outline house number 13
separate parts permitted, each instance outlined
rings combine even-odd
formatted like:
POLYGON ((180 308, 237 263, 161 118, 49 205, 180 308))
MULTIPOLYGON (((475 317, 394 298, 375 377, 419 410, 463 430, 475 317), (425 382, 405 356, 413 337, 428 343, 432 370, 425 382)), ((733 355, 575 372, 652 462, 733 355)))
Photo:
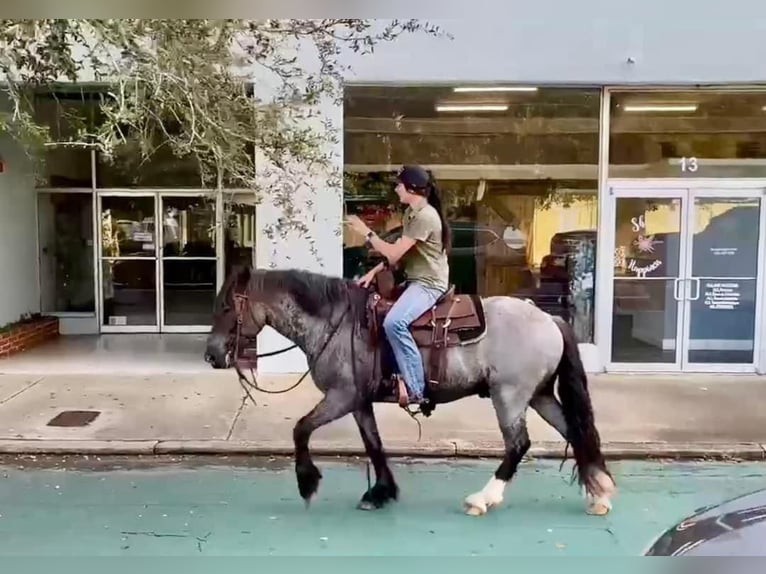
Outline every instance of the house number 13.
POLYGON ((698 162, 696 157, 682 157, 680 162, 682 172, 696 172, 698 169, 698 162))

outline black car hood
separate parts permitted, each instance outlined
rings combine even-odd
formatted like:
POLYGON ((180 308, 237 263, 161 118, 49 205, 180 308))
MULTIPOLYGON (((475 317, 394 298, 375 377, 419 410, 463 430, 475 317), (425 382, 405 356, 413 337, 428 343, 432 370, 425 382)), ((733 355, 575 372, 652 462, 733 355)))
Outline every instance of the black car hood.
POLYGON ((650 556, 766 556, 766 490, 760 490, 722 503, 709 506, 699 510, 692 516, 682 521, 662 534, 644 554, 650 556))

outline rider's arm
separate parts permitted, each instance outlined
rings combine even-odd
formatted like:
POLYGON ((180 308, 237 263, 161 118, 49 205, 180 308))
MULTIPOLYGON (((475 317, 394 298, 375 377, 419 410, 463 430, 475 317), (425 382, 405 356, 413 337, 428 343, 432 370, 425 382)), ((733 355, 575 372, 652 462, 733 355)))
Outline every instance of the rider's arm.
POLYGON ((408 252, 416 242, 416 240, 403 235, 393 244, 386 241, 373 234, 369 239, 369 243, 373 248, 384 256, 388 261, 389 265, 393 266, 408 252))

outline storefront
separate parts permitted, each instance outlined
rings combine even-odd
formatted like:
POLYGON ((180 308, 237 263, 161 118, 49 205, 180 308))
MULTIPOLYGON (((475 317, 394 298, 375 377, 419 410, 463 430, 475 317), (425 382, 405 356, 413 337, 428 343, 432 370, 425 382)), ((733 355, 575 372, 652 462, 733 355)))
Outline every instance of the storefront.
POLYGON ((602 189, 600 239, 604 251, 597 270, 599 297, 599 349, 605 370, 713 372, 763 372, 763 318, 764 218, 766 211, 766 91, 756 86, 689 90, 670 89, 607 89, 604 93, 605 124, 603 144, 609 157, 602 189))
MULTIPOLYGON (((647 0, 641 5, 590 0, 558 5, 553 16, 547 5, 490 0, 474 18, 433 20, 452 38, 415 34, 375 48, 373 55, 346 54, 341 62, 349 67, 343 101, 322 103, 321 120, 337 127, 343 136, 331 144, 344 178, 342 189, 326 189, 327 177, 314 173, 293 199, 312 206, 305 223, 310 238, 289 234, 273 242, 266 231, 279 224, 285 207, 267 202, 256 207, 247 191, 199 189, 195 167, 163 154, 144 164, 129 153, 111 163, 88 149, 49 150, 46 181, 34 185, 22 180, 13 165, 19 155, 0 134, 0 156, 9 167, 0 177, 1 288, 0 323, 36 309, 61 316, 64 333, 203 331, 215 291, 233 261, 253 261, 257 267, 297 267, 334 275, 356 276, 367 263, 363 242, 342 226, 344 212, 361 213, 377 231, 395 237, 400 227, 390 177, 403 162, 429 166, 442 188, 452 229, 451 279, 460 291, 527 297, 574 325, 587 371, 766 372, 766 315, 763 311, 764 233, 766 174, 766 79, 761 60, 766 5, 750 0, 687 7, 657 0, 647 0), (64 263, 50 254, 66 254, 64 263)), ((301 372, 306 359, 297 351, 263 360, 262 372, 301 372)), ((258 341, 263 352, 281 348, 286 341, 267 328, 258 341)), ((50 110, 53 125, 59 128, 60 111, 50 110)), ((445 0, 445 11, 463 4, 445 0)), ((269 85, 254 78, 262 92, 269 85)))
MULTIPOLYGON (((432 170, 441 187, 455 247, 450 260, 452 281, 462 292, 525 297, 573 324, 591 370, 617 371, 759 372, 762 366, 764 231, 766 182, 766 91, 756 87, 699 89, 542 86, 497 82, 453 85, 348 85, 344 113, 347 211, 361 213, 372 227, 394 239, 400 229, 400 209, 392 193, 391 174, 402 163, 421 163, 432 170)), ((367 262, 361 239, 349 233, 344 237, 344 272, 347 277, 359 276, 367 262)))
MULTIPOLYGON (((225 190, 221 193, 199 187, 200 179, 194 165, 162 152, 146 163, 130 150, 114 161, 103 160, 95 149, 53 148, 46 153, 44 174, 30 194, 36 196, 36 210, 40 311, 58 316, 62 334, 131 333, 196 333, 209 331, 214 298, 228 269, 236 262, 254 260, 255 228, 255 203, 253 194, 243 190, 225 190)), ((36 98, 37 117, 65 136, 67 107, 82 106, 95 111, 97 91, 74 90, 36 98)))

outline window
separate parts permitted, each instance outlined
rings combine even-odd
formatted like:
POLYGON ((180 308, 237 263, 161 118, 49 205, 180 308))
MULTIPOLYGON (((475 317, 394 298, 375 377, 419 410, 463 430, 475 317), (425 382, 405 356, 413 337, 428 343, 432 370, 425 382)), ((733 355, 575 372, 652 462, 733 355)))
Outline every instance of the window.
POLYGON ((95 312, 95 301, 93 259, 94 252, 93 229, 93 199, 91 193, 39 193, 38 198, 38 206, 40 261, 41 307, 42 312, 95 312))
MULTIPOLYGON (((450 259, 450 278, 459 292, 527 297, 573 324, 581 342, 592 342, 597 207, 600 89, 544 88, 511 89, 503 86, 463 87, 347 86, 345 92, 344 127, 345 189, 346 211, 361 215, 379 234, 401 225, 401 209, 393 192, 395 171, 404 163, 418 163, 432 171, 442 192, 446 215, 452 230, 453 250, 450 259)), ((371 265, 363 239, 346 229, 344 233, 344 276, 357 277, 371 265)))
POLYGON ((228 276, 235 265, 254 265, 255 235, 255 198, 253 194, 243 193, 235 193, 226 196, 224 204, 224 277, 228 276))
POLYGON ((92 151, 88 146, 72 145, 71 141, 81 142, 85 139, 84 132, 94 129, 98 116, 98 95, 75 87, 71 91, 52 92, 36 94, 34 100, 35 121, 49 128, 49 136, 53 145, 47 147, 44 159, 44 167, 37 187, 50 188, 92 188, 92 151))
POLYGON ((169 147, 158 144, 157 148, 148 158, 144 159, 137 144, 130 142, 119 147, 113 159, 107 159, 99 154, 96 172, 96 180, 98 188, 190 188, 197 189, 203 187, 199 165, 194 156, 177 157, 169 147))
POLYGON ((679 92, 647 91, 616 92, 611 94, 610 111, 610 147, 609 176, 622 178, 707 177, 737 178, 766 176, 766 91, 710 91, 700 90, 679 92))

